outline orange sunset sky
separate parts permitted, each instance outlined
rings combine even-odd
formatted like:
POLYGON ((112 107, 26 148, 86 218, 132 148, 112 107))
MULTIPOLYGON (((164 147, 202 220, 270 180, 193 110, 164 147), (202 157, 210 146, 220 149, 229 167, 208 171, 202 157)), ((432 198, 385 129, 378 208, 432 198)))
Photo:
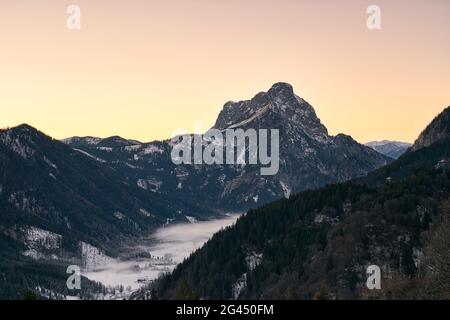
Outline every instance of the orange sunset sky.
POLYGON ((77 135, 109 136, 119 135, 144 141, 167 138, 177 129, 194 130, 194 122, 202 121, 205 129, 212 126, 224 103, 230 100, 248 99, 279 81, 292 83, 297 94, 312 104, 322 121, 332 134, 342 132, 351 135, 360 142, 383 139, 393 139, 411 142, 438 112, 450 104, 450 0, 317 0, 313 1, 265 0, 146 0, 109 1, 99 0, 0 0, 0 128, 27 122, 57 139, 77 135), (366 28, 366 9, 371 3, 381 7, 382 29, 377 32, 366 28), (67 8, 71 3, 81 7, 81 30, 71 31, 66 28, 67 8))

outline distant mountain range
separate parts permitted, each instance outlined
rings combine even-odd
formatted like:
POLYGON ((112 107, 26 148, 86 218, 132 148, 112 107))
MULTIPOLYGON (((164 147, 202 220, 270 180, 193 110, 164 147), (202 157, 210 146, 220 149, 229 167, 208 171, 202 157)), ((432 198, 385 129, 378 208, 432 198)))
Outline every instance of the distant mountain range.
POLYGON ((334 184, 315 190, 304 191, 255 210, 251 210, 232 227, 217 233, 204 247, 193 254, 170 274, 164 276, 151 286, 135 294, 136 299, 151 295, 164 299, 191 299, 197 297, 203 299, 449 299, 450 277, 450 145, 450 106, 428 126, 409 150, 396 161, 351 182, 334 184), (377 265, 381 270, 381 290, 369 290, 366 286, 368 265, 377 265))
POLYGON ((412 144, 403 142, 395 141, 384 140, 380 141, 375 141, 364 144, 380 153, 393 159, 397 159, 403 154, 412 146, 412 144))

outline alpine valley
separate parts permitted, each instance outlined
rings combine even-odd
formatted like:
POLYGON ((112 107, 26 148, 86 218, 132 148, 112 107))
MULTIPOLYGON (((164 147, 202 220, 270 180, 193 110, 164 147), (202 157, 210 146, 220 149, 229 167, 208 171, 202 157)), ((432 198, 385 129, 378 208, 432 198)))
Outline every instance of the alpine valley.
POLYGON ((450 299, 450 107, 448 107, 425 129, 411 148, 397 160, 362 177, 343 183, 330 184, 324 187, 295 194, 248 212, 240 218, 235 225, 217 233, 205 245, 177 267, 173 272, 162 277, 152 285, 135 294, 135 298, 142 298, 144 293, 157 298, 168 299, 409 299, 450 299), (369 290, 366 285, 368 266, 379 266, 381 273, 381 289, 369 290))
MULTIPOLYGON (((157 229, 171 224, 205 220, 232 212, 247 212, 234 226, 218 233, 170 274, 136 292, 134 298, 152 297, 173 298, 311 298, 318 296, 332 298, 368 297, 362 286, 362 271, 369 262, 380 265, 388 278, 390 291, 381 294, 404 298, 406 286, 432 285, 437 278, 446 286, 445 275, 449 266, 437 265, 438 273, 419 272, 439 255, 449 258, 442 249, 449 239, 438 241, 437 235, 448 236, 448 181, 447 163, 449 147, 448 109, 427 128, 415 144, 396 160, 356 141, 344 134, 330 136, 310 104, 295 94, 290 84, 277 83, 266 92, 259 93, 250 100, 226 103, 215 122, 214 129, 280 129, 280 168, 275 176, 261 176, 259 165, 176 165, 171 161, 172 141, 168 140, 145 143, 121 138, 74 137, 58 141, 26 124, 0 131, 0 298, 51 298, 62 299, 75 294, 66 288, 67 265, 79 265, 86 269, 106 262, 110 257, 125 259, 131 255, 145 252, 130 252, 127 248, 138 245, 157 229)), ((84 278, 79 298, 93 299, 106 292, 103 285, 84 278)), ((437 288, 432 294, 439 296, 443 291, 437 288)))

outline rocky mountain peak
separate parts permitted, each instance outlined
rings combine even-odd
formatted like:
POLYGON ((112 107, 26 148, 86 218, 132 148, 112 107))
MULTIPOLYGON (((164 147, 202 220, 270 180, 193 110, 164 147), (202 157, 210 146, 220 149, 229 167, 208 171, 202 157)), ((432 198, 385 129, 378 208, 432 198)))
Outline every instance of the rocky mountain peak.
POLYGON ((172 147, 170 142, 146 144, 116 136, 104 139, 92 137, 74 137, 62 141, 78 153, 96 161, 98 165, 110 167, 124 181, 150 193, 170 197, 174 194, 188 204, 184 211, 190 210, 200 204, 209 207, 215 206, 222 210, 240 210, 250 208, 302 190, 319 187, 332 182, 342 181, 361 176, 387 163, 389 159, 369 148, 361 145, 347 135, 330 136, 310 104, 296 95, 291 85, 284 83, 276 83, 266 92, 260 92, 251 99, 237 102, 227 102, 217 120, 215 128, 222 130, 230 128, 279 130, 279 141, 273 141, 279 145, 279 170, 275 176, 260 176, 260 164, 240 166, 216 165, 206 165, 201 167, 189 165, 174 165, 170 159, 172 147))
POLYGON ((275 84, 266 92, 260 92, 251 99, 237 102, 230 101, 225 104, 216 121, 214 128, 220 129, 253 127, 260 128, 262 123, 269 124, 273 127, 285 126, 292 121, 309 127, 318 128, 327 135, 326 127, 322 126, 313 109, 307 102, 295 94, 293 88, 290 84, 280 82, 275 84))
POLYGON ((269 89, 268 94, 273 97, 288 96, 294 96, 294 91, 292 85, 283 82, 280 82, 276 83, 269 89))

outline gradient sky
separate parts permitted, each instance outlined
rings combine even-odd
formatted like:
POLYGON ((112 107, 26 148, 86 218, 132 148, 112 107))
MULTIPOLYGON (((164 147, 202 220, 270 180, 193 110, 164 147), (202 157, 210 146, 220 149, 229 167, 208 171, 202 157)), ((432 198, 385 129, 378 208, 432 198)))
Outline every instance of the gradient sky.
POLYGON ((450 1, 446 0, 313 0, 309 1, 265 0, 129 0, 125 1, 87 0, 0 0, 0 127, 28 123, 57 138, 79 135, 109 136, 116 135, 147 141, 169 137, 176 129, 194 130, 194 122, 202 121, 205 129, 212 126, 225 101, 248 99, 279 81, 292 83, 297 94, 311 103, 331 134, 342 132, 351 135, 360 142, 382 139, 412 141, 437 113, 450 104, 450 1), (80 31, 69 31, 66 27, 66 9, 69 4, 78 4, 82 11, 82 27, 80 31), (382 31, 371 31, 366 28, 366 7, 371 4, 380 5, 382 15, 382 31))

